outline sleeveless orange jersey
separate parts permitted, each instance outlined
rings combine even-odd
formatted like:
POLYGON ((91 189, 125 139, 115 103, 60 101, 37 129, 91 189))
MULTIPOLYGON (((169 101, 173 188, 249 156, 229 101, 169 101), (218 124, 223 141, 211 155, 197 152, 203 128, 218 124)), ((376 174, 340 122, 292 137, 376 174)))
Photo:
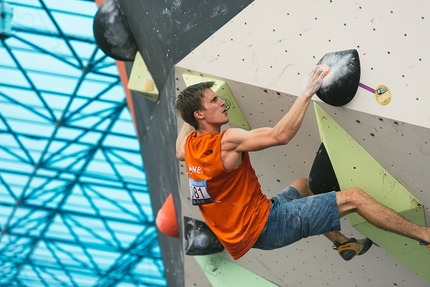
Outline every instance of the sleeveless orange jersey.
POLYGON ((198 205, 207 224, 216 235, 226 249, 235 260, 240 258, 255 244, 265 225, 269 214, 271 201, 262 193, 260 184, 250 161, 249 153, 244 151, 242 162, 238 168, 229 171, 224 169, 221 160, 221 139, 225 131, 220 134, 206 134, 196 137, 196 130, 187 137, 185 145, 185 161, 190 184, 192 204, 198 205))

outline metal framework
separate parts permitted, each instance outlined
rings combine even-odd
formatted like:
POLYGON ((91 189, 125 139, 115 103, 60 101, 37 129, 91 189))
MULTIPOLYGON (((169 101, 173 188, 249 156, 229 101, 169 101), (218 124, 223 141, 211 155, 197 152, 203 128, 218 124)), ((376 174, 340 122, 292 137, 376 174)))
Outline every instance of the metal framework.
POLYGON ((61 0, 0 0, 13 8, 12 31, 10 37, 1 40, 0 53, 0 286, 166 286, 164 271, 139 145, 114 60, 108 57, 97 47, 92 34, 92 19, 98 9, 93 1, 61 0))

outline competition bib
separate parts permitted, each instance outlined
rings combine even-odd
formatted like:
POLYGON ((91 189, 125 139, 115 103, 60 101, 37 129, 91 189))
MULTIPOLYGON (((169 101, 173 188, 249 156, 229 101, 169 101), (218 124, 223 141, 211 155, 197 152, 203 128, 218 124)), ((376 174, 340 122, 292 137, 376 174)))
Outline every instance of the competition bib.
POLYGON ((189 180, 191 196, 192 205, 199 205, 216 202, 215 201, 210 195, 207 190, 206 181, 204 180, 196 180, 189 178, 189 180))

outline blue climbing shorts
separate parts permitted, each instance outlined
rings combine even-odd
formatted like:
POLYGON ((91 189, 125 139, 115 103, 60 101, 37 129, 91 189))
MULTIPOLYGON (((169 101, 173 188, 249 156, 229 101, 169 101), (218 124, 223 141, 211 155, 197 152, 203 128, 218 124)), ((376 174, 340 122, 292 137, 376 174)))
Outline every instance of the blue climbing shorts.
POLYGON ((336 200, 336 195, 334 191, 306 197, 301 197, 300 193, 293 187, 289 186, 272 198, 272 202, 267 222, 259 238, 253 247, 258 249, 269 250, 286 246, 308 236, 323 234, 332 231, 340 231, 340 217, 336 200))

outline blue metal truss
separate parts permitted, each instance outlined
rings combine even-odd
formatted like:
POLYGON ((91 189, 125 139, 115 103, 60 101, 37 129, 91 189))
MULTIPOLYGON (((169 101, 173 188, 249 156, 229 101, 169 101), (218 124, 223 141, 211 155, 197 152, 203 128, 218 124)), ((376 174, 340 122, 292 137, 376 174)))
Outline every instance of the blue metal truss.
POLYGON ((0 42, 0 286, 166 286, 164 271, 139 145, 114 60, 108 57, 97 47, 92 34, 92 19, 98 9, 93 1, 51 0, 7 0, 13 9, 12 34, 0 42))

